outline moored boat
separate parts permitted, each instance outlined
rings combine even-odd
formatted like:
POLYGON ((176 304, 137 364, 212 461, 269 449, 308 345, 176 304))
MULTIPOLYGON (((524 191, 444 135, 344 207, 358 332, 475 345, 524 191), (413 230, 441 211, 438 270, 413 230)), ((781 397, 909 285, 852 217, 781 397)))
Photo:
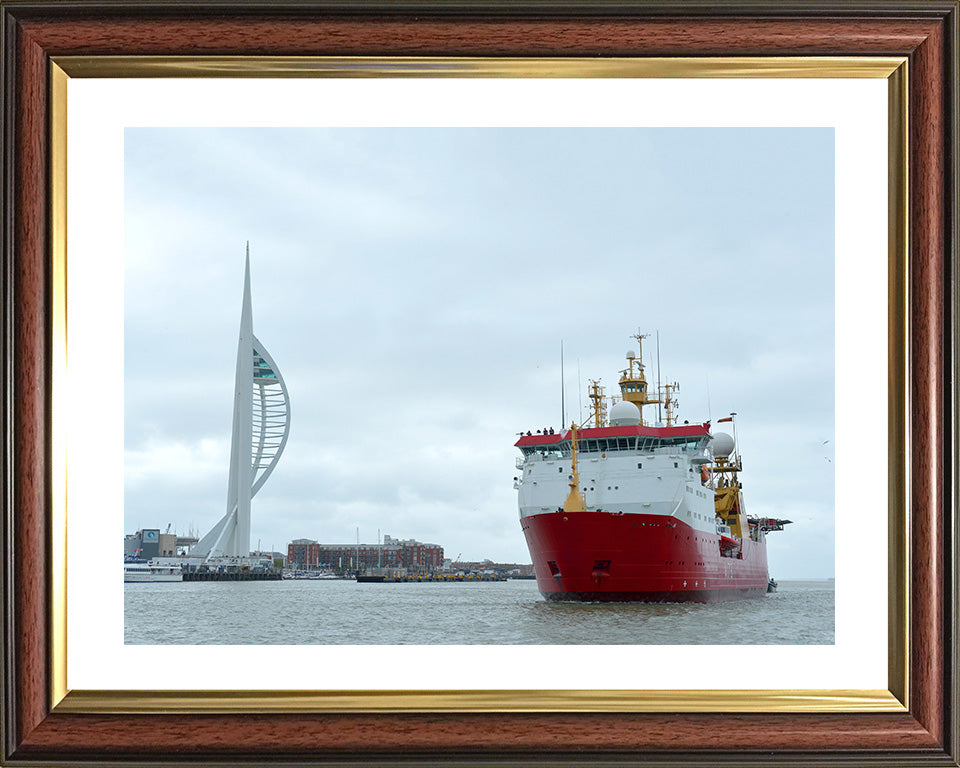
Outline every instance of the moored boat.
POLYGON ((134 561, 124 562, 124 583, 147 582, 182 582, 182 566, 178 563, 164 563, 151 560, 146 562, 142 561, 134 561))

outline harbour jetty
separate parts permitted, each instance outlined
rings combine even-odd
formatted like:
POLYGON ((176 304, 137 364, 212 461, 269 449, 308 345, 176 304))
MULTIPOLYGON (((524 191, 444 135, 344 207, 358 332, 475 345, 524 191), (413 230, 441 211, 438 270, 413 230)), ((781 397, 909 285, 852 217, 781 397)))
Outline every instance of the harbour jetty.
POLYGON ((355 580, 359 583, 400 583, 417 582, 440 583, 467 582, 498 582, 507 581, 507 577, 495 572, 476 574, 442 574, 438 573, 416 574, 384 574, 368 573, 358 574, 355 580))
POLYGON ((184 569, 181 580, 185 582, 210 581, 266 581, 281 580, 281 571, 227 571, 205 570, 188 571, 184 569))
POLYGON ((182 580, 194 582, 225 581, 233 582, 248 581, 279 581, 282 577, 281 569, 273 567, 269 560, 264 558, 215 558, 209 560, 192 562, 188 559, 182 560, 182 580))

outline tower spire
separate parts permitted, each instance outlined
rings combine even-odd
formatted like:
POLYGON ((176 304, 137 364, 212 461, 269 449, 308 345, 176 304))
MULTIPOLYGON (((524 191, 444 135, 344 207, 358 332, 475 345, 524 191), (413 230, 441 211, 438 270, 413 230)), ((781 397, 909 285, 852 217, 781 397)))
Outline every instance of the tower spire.
POLYGON ((234 392, 234 405, 226 514, 191 550, 191 555, 209 557, 223 555, 247 557, 250 551, 250 516, 251 500, 273 470, 285 445, 289 433, 290 419, 289 397, 283 380, 275 363, 253 332, 249 240, 246 247, 242 301, 234 392))
POLYGON ((249 241, 247 240, 246 249, 241 317, 241 338, 243 334, 245 321, 249 323, 249 335, 252 336, 252 305, 250 281, 250 252, 249 241))
POLYGON ((249 490, 252 484, 252 469, 249 456, 253 426, 253 389, 251 385, 253 378, 253 333, 249 246, 248 240, 246 249, 241 317, 238 345, 234 394, 234 408, 231 450, 230 482, 228 486, 227 513, 236 508, 236 534, 232 554, 246 556, 250 549, 250 507, 251 495, 249 490))

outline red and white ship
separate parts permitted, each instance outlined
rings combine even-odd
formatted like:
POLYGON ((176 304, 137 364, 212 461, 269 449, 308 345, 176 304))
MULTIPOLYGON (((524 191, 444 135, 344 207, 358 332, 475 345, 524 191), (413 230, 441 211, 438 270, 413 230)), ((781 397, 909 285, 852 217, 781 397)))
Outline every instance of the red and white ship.
MULTIPOLYGON (((649 392, 642 361, 642 335, 636 335, 641 354, 627 353, 628 368, 620 373, 620 400, 607 411, 603 388, 591 381, 592 414, 586 423, 563 432, 543 430, 521 436, 516 445, 524 455, 517 460, 520 520, 533 561, 539 589, 547 600, 578 601, 711 602, 762 596, 772 584, 767 566, 766 535, 791 521, 747 516, 739 476, 742 466, 734 435, 711 431, 710 422, 675 424, 676 383, 665 385, 659 392, 649 392), (648 425, 644 421, 643 407, 662 404, 666 423, 648 425)), ((717 421, 733 424, 733 415, 717 421)))

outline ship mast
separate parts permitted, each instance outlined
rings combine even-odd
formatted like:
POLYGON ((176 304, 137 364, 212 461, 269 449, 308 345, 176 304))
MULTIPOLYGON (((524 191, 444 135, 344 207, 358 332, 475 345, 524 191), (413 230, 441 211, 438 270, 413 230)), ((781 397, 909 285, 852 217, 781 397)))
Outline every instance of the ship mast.
POLYGON ((642 340, 650 335, 638 333, 632 336, 638 343, 638 351, 635 355, 632 351, 627 353, 629 368, 621 372, 619 383, 623 400, 633 403, 640 413, 640 424, 644 425, 643 412, 643 407, 647 405, 658 404, 662 402, 659 398, 651 398, 644 372, 644 365, 642 361, 642 340))
POLYGON ((588 396, 592 404, 592 413, 590 418, 593 420, 593 427, 600 428, 606 425, 606 406, 604 394, 604 387, 600 386, 599 380, 590 380, 590 387, 588 396))
POLYGON ((713 477, 716 481, 715 486, 719 496, 721 489, 733 488, 739 491, 740 486, 737 473, 742 471, 742 463, 736 438, 736 428, 735 419, 736 413, 731 413, 730 416, 718 419, 717 424, 731 422, 734 430, 734 450, 730 456, 715 456, 712 472, 713 477))
POLYGON ((674 409, 678 404, 677 400, 673 396, 674 392, 679 390, 679 384, 676 382, 663 385, 663 401, 666 414, 666 426, 670 427, 674 425, 674 409))

